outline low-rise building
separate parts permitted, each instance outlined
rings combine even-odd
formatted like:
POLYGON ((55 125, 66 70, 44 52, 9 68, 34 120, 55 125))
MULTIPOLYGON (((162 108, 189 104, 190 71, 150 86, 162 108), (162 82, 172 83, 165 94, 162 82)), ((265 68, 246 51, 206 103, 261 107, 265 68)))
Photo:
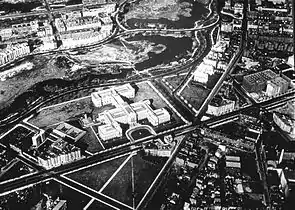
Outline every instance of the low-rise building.
POLYGON ((99 126, 98 127, 98 133, 101 138, 105 141, 107 141, 107 140, 119 137, 122 137, 122 128, 121 130, 120 126, 117 126, 113 124, 107 124, 99 126))
POLYGON ((218 116, 220 115, 231 111, 234 110, 235 106, 235 101, 233 101, 228 99, 224 99, 221 97, 214 97, 208 106, 207 113, 211 115, 218 116))
POLYGON ((0 65, 2 65, 12 61, 18 58, 29 54, 30 53, 30 49, 27 43, 20 43, 22 44, 10 45, 8 46, 4 49, 0 50, 0 65))
MULTIPOLYGON (((60 139, 55 142, 52 143, 42 154, 37 157, 39 165, 40 165, 48 169, 62 165, 82 158, 80 149, 79 148, 69 144, 63 140, 61 139, 60 139)), ((46 140, 49 141, 51 140, 46 140)))
POLYGON ((209 75, 206 73, 200 71, 196 71, 192 74, 194 74, 194 81, 206 84, 208 81, 209 75))
POLYGON ((80 129, 67 123, 64 122, 60 124, 54 129, 53 130, 54 133, 58 133, 58 135, 62 136, 66 136, 74 140, 75 142, 81 139, 86 133, 86 131, 80 129))
POLYGON ((266 95, 269 96, 275 96, 279 94, 285 93, 288 89, 289 85, 288 81, 287 81, 281 77, 276 77, 268 81, 267 82, 266 91, 266 95))

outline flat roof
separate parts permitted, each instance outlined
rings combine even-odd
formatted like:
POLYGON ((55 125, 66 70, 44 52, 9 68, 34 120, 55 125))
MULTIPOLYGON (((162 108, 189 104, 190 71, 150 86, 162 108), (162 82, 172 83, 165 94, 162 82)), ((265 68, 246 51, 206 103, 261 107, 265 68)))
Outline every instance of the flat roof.
POLYGON ((241 163, 240 162, 236 162, 226 161, 226 167, 229 168, 241 168, 241 163))
POLYGON ((236 162, 240 162, 240 157, 238 156, 226 156, 226 161, 236 162))

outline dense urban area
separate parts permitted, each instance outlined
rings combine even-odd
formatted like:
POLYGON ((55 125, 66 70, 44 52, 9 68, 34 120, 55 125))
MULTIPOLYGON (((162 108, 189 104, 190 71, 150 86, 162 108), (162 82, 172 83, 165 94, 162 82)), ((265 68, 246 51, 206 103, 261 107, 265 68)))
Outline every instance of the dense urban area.
POLYGON ((295 107, 294 32, 295 2, 291 0, 1 0, 0 5, 0 210, 158 210, 214 210, 293 210, 295 205, 295 107))

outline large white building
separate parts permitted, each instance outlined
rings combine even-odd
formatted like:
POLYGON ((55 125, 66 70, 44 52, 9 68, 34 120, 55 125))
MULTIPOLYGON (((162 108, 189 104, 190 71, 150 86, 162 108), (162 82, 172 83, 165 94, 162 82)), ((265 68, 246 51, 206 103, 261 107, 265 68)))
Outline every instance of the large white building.
POLYGON ((98 126, 98 133, 100 137, 104 140, 108 140, 113 138, 122 136, 122 130, 119 124, 126 124, 133 125, 137 123, 138 121, 146 119, 154 126, 170 121, 171 117, 168 111, 164 108, 153 110, 150 106, 150 101, 146 100, 133 103, 129 105, 128 103, 124 101, 122 97, 127 97, 125 98, 131 99, 135 97, 135 89, 129 84, 119 86, 115 87, 98 91, 91 94, 91 96, 93 103, 96 107, 99 107, 111 104, 116 107, 105 111, 99 114, 95 120, 96 121, 101 123, 102 125, 98 126))
POLYGON ((121 104, 124 102, 120 96, 119 95, 123 96, 129 99, 134 98, 135 96, 135 90, 129 83, 123 85, 107 89, 101 90, 98 91, 91 94, 92 101, 95 106, 98 107, 104 106, 107 105, 112 104, 116 106, 119 104, 121 104))

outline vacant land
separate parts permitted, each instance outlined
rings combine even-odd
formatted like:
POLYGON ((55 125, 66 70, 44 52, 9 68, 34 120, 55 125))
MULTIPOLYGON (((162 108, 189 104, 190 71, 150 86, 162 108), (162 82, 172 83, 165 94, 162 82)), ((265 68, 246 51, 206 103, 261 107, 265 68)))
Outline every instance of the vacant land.
POLYGON ((100 189, 105 183, 112 175, 124 161, 128 156, 124 156, 119 158, 100 164, 72 173, 67 175, 67 177, 72 179, 95 190, 99 191, 100 189))
POLYGON ((210 92, 210 90, 203 87, 203 86, 192 84, 192 82, 191 80, 181 93, 181 97, 182 96, 197 110, 201 107, 202 104, 209 94, 210 92))
POLYGON ((136 154, 138 155, 133 156, 120 171, 103 191, 103 193, 119 201, 123 202, 128 205, 132 206, 132 195, 134 195, 135 203, 135 207, 137 206, 151 184, 161 169, 163 165, 156 165, 146 161, 142 159, 141 154, 136 154), (134 192, 132 192, 132 181, 134 182, 134 192), (133 172, 134 180, 132 180, 132 174, 133 172), (133 162, 133 170, 132 167, 132 160, 133 162))
POLYGON ((66 103, 62 103, 64 104, 54 106, 41 110, 36 116, 32 118, 29 122, 39 127, 45 127, 59 122, 68 121, 84 114, 85 113, 91 113, 94 108, 90 97, 88 97, 80 100, 76 100, 72 102, 66 103))

